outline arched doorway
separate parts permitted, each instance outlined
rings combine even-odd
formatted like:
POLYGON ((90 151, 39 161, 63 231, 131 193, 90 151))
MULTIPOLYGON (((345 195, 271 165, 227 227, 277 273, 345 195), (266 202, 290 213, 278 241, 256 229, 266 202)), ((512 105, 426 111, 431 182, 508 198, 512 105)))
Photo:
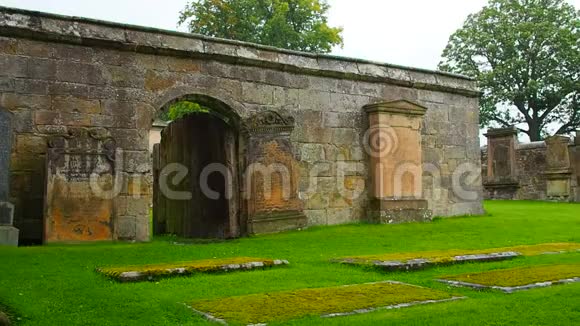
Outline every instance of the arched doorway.
POLYGON ((191 95, 173 101, 165 106, 166 110, 179 101, 194 101, 204 106, 204 111, 185 115, 169 123, 161 134, 161 142, 154 147, 154 170, 153 221, 154 234, 170 234, 190 238, 218 238, 223 239, 234 238, 247 234, 245 216, 240 191, 240 171, 244 169, 240 166, 245 161, 241 159, 243 138, 240 132, 239 117, 224 104, 216 100, 202 96, 191 95))

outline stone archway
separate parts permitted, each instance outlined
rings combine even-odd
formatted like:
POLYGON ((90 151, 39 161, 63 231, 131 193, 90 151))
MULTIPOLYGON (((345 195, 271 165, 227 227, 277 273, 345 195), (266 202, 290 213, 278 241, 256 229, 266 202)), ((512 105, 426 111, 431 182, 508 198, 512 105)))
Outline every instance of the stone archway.
POLYGON ((241 173, 244 162, 244 130, 239 116, 225 104, 217 99, 201 95, 187 95, 171 101, 163 107, 166 109, 173 103, 183 100, 194 101, 210 109, 209 113, 191 114, 172 122, 163 130, 160 144, 155 145, 153 170, 154 178, 153 206, 154 234, 172 234, 189 238, 235 238, 247 234, 247 226, 244 202, 241 198, 241 173))

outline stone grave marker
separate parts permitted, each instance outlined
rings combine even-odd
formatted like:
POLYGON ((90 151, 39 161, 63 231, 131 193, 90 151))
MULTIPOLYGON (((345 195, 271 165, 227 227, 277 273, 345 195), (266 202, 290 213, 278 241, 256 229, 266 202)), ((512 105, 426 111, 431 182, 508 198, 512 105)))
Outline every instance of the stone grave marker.
POLYGON ((115 187, 117 183, 115 169, 116 144, 106 129, 98 128, 77 128, 69 131, 68 135, 58 136, 51 138, 48 144, 47 167, 47 179, 45 205, 45 242, 113 240, 113 207, 115 187))
POLYGON ((10 163, 12 147, 12 115, 10 112, 0 108, 0 245, 7 245, 18 246, 19 230, 13 227, 13 215, 14 207, 9 201, 9 197, 10 193, 9 189, 10 183, 10 163))

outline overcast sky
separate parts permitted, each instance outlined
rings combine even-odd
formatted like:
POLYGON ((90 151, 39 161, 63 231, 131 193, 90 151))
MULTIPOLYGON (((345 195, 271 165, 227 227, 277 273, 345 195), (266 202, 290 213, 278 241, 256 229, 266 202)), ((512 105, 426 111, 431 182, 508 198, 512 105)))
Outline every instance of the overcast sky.
MULTIPOLYGON (((335 49, 334 54, 402 65, 431 69, 435 69, 450 35, 461 26, 468 14, 478 11, 488 1, 482 0, 329 0, 331 7, 329 17, 331 25, 344 27, 344 49, 335 49)), ((185 30, 176 26, 179 11, 185 7, 187 0, 104 0, 94 1, 72 0, 0 0, 0 5, 76 16, 80 16, 112 21, 175 30, 185 30)), ((580 0, 567 0, 571 3, 580 9, 580 0)))

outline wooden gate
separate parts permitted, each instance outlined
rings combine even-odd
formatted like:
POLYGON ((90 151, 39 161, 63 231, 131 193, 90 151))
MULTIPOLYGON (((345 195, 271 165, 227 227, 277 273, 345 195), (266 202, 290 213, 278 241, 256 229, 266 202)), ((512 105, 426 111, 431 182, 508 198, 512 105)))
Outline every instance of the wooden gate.
POLYGON ((161 144, 154 150, 154 234, 171 234, 191 238, 234 238, 240 236, 238 163, 238 138, 233 128, 219 118, 209 114, 193 114, 173 122, 162 132, 161 144))

